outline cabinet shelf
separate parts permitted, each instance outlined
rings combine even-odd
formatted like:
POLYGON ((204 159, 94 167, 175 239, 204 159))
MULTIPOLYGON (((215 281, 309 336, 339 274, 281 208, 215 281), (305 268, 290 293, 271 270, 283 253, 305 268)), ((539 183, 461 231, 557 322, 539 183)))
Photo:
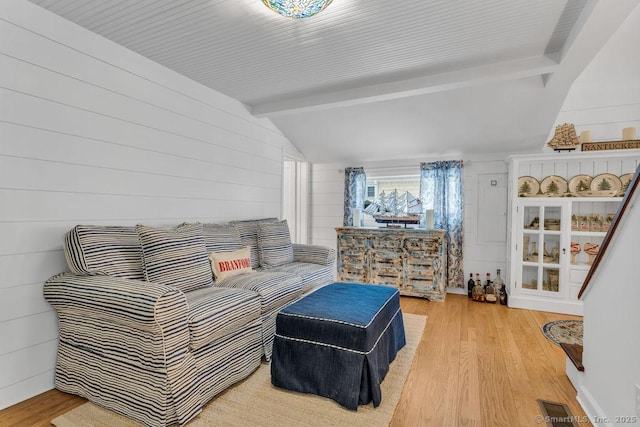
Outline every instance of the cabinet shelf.
POLYGON ((571 235, 574 236, 578 237, 582 236, 583 237, 604 237, 606 234, 606 232, 585 231, 584 231, 571 231, 571 235))
POLYGON ((518 197, 518 200, 524 200, 536 202, 545 202, 563 200, 569 200, 574 203, 577 202, 618 202, 622 201, 623 197, 518 197))
POLYGON ((542 233, 550 235, 560 235, 562 232, 558 230, 547 230, 529 229, 525 228, 524 227, 523 232, 529 234, 538 234, 542 233))
POLYGON ((582 264, 582 263, 580 264, 570 264, 569 268, 573 270, 589 270, 591 266, 592 265, 586 264, 582 264))

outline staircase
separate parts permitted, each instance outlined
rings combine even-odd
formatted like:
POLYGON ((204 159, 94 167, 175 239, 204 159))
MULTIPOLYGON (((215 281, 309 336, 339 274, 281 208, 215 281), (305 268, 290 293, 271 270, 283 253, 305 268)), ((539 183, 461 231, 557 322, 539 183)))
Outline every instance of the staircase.
POLYGON ((567 355, 565 372, 575 389, 578 390, 582 380, 584 369, 582 362, 583 346, 579 344, 574 344, 560 343, 561 347, 567 355))

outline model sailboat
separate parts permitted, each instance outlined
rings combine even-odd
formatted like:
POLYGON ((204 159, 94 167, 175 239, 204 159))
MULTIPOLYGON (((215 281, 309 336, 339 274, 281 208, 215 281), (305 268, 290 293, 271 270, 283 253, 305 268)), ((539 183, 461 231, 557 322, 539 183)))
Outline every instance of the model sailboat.
POLYGON ((388 224, 405 224, 419 224, 422 217, 422 204, 420 200, 408 192, 400 193, 396 190, 387 195, 384 191, 368 206, 364 210, 365 213, 372 215, 377 223, 388 224))
POLYGON ((555 132, 553 138, 546 144, 551 148, 556 151, 570 151, 575 149, 580 145, 580 141, 576 133, 574 125, 566 123, 556 127, 555 132))

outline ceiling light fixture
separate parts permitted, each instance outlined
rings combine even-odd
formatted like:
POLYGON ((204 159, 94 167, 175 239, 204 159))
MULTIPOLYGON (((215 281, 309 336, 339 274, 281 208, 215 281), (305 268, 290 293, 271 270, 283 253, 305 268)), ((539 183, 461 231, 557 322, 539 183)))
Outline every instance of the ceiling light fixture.
POLYGON ((294 18, 304 18, 312 16, 324 10, 333 0, 262 0, 265 5, 270 9, 284 16, 294 18))

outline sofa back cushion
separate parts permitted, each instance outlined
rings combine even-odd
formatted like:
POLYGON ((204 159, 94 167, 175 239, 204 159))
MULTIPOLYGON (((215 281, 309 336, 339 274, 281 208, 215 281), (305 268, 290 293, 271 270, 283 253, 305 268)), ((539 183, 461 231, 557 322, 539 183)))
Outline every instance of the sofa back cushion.
POLYGON ((263 222, 258 224, 258 237, 257 235, 260 265, 265 268, 271 268, 292 263, 294 260, 292 243, 291 243, 289 227, 286 220, 275 222, 263 222))
POLYGON ((201 224, 184 224, 177 227, 154 227, 137 224, 136 229, 142 246, 144 273, 147 281, 162 284, 173 286, 185 292, 213 285, 211 269, 208 258, 201 224))
POLYGON ((141 280, 145 279, 142 263, 142 254, 139 239, 135 227, 129 226, 112 226, 78 225, 65 234, 63 247, 67 263, 71 271, 77 274, 107 275, 121 278, 141 280))
POLYGON ((229 252, 239 250, 244 247, 238 229, 231 224, 203 224, 203 231, 206 249, 208 253, 212 253, 229 252))
POLYGON ((278 218, 266 218, 264 219, 234 221, 230 222, 239 232, 243 246, 249 246, 251 251, 251 256, 252 268, 256 268, 260 266, 260 259, 258 253, 258 248, 257 231, 258 224, 265 222, 277 222, 278 218))

